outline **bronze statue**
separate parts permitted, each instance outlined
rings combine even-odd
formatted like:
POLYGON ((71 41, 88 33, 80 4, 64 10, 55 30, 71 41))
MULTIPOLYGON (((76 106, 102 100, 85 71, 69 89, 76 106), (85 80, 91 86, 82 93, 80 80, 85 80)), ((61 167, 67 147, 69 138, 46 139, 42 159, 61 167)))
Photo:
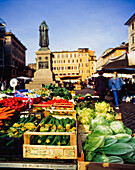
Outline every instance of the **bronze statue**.
POLYGON ((48 27, 45 21, 43 21, 40 26, 39 28, 40 34, 40 38, 39 45, 42 47, 47 47, 48 49, 49 43, 48 31, 48 27))

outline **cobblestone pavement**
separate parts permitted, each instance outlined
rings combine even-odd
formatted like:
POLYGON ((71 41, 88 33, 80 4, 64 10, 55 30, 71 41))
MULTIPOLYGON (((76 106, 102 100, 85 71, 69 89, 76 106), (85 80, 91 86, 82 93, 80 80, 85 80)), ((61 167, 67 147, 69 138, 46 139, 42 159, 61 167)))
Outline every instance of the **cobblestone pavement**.
MULTIPOLYGON (((115 110, 114 100, 113 97, 106 95, 105 100, 106 98, 106 101, 110 103, 110 106, 114 108, 114 109, 117 113, 121 113, 122 115, 122 120, 124 124, 125 125, 129 128, 132 129, 133 133, 135 133, 135 104, 134 104, 131 102, 126 102, 120 101, 119 104, 119 110, 115 110)), ((85 94, 89 93, 93 95, 94 94, 94 90, 93 89, 85 88, 86 89, 78 90, 77 89, 76 94, 80 94, 87 95, 85 94)))

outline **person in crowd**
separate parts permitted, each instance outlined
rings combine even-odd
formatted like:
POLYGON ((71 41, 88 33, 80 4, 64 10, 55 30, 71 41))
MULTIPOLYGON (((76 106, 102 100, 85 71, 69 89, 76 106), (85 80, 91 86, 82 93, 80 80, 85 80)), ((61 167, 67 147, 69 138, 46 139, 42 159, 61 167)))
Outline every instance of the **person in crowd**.
POLYGON ((95 90, 94 94, 99 96, 99 101, 104 101, 105 100, 105 96, 107 91, 108 85, 108 79, 107 78, 103 76, 103 70, 99 70, 98 72, 99 76, 95 79, 95 90))
POLYGON ((118 99, 120 90, 121 90, 124 83, 121 77, 120 79, 117 74, 117 72, 114 72, 113 77, 110 79, 109 83, 109 87, 110 91, 112 91, 114 95, 115 103, 115 109, 119 109, 118 99))

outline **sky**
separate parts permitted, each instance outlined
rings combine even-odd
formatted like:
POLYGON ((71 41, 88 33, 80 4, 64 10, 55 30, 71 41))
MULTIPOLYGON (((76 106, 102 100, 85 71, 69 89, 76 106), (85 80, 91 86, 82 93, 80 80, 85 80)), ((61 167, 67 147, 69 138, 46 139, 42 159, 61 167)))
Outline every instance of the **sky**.
POLYGON ((49 28, 49 47, 52 52, 57 51, 77 51, 78 48, 88 48, 94 51, 97 59, 101 56, 103 52, 109 48, 114 48, 118 46, 123 42, 128 42, 128 26, 124 25, 129 18, 135 13, 135 0, 0 0, 0 18, 6 22, 6 30, 7 32, 11 31, 22 43, 27 48, 26 55, 26 66, 30 63, 36 63, 36 56, 35 52, 40 48, 39 43, 39 27, 41 23, 45 20, 49 28))

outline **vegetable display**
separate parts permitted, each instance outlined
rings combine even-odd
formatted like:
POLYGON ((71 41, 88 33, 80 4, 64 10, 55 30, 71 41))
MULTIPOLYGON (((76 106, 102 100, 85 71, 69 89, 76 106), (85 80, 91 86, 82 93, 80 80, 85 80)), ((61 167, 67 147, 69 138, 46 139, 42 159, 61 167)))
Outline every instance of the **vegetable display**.
POLYGON ((93 134, 89 134, 86 141, 85 142, 83 147, 84 149, 85 154, 85 158, 87 161, 96 162, 115 163, 123 164, 124 163, 135 163, 135 137, 133 137, 130 135, 126 134, 108 135, 101 135, 103 136, 93 134))
MULTIPOLYGON (((39 125, 39 131, 42 132, 76 132, 76 121, 73 119, 66 118, 58 119, 50 115, 48 116, 42 120, 42 121, 39 125)), ((46 135, 44 136, 36 136, 31 142, 32 144, 45 145, 57 145, 62 146, 64 145, 69 146, 70 144, 70 136, 68 135, 55 135, 57 136, 53 135, 46 135)))
POLYGON ((10 109, 15 109, 16 111, 20 111, 25 110, 28 106, 29 103, 27 102, 23 102, 22 100, 15 98, 5 98, 2 100, 0 100, 0 106, 3 107, 10 107, 10 109))
POLYGON ((65 99, 70 100, 72 97, 70 92, 64 87, 62 88, 58 86, 57 88, 55 84, 48 84, 50 85, 46 85, 45 88, 46 88, 51 91, 52 91, 54 96, 59 96, 65 99))

